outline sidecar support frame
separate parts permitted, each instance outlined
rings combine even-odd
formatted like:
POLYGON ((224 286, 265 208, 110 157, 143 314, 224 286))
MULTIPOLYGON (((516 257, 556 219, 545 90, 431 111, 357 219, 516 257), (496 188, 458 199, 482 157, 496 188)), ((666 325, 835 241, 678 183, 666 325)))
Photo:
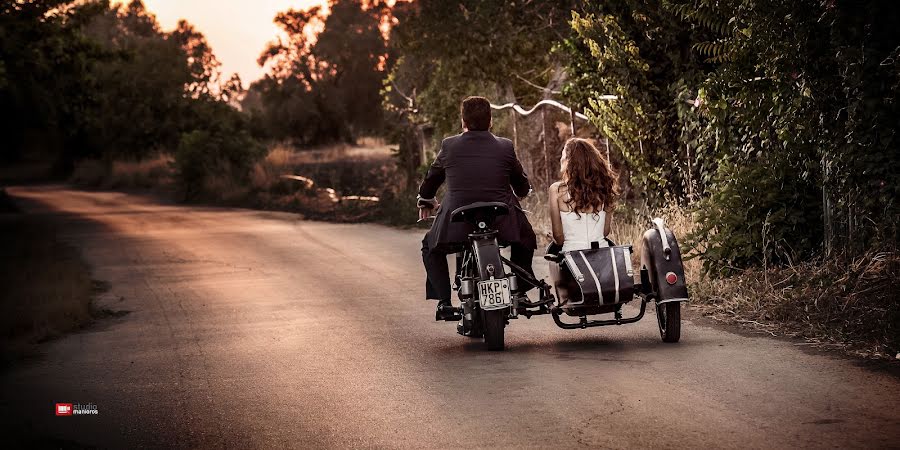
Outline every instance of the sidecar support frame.
POLYGON ((579 323, 569 323, 565 322, 561 319, 562 309, 557 306, 551 307, 551 313, 557 326, 564 329, 582 329, 590 327, 627 324, 636 322, 642 319, 645 313, 647 303, 652 299, 641 296, 641 304, 639 313, 635 317, 600 320, 588 320, 586 315, 581 315, 579 323))
MULTIPOLYGON (((520 280, 534 287, 540 291, 540 299, 537 303, 524 305, 519 301, 519 314, 524 315, 529 318, 534 315, 551 314, 556 325, 564 329, 582 329, 591 327, 628 324, 640 321, 646 312, 647 303, 655 301, 655 295, 645 290, 647 283, 635 283, 636 296, 640 298, 641 303, 639 313, 633 317, 598 320, 590 320, 584 315, 579 317, 579 322, 571 323, 563 321, 561 317, 564 312, 558 305, 549 306, 556 300, 550 291, 551 287, 542 280, 538 280, 523 269, 501 255, 502 260, 520 280), (525 308, 541 308, 537 310, 530 310, 525 308)), ((642 269, 642 281, 645 276, 642 269)))
POLYGON ((524 304, 520 300, 519 304, 527 307, 538 307, 544 305, 548 305, 554 302, 555 298, 551 292, 551 286, 542 280, 538 280, 525 270, 508 259, 501 255, 501 261, 508 266, 517 277, 519 281, 523 281, 535 288, 540 292, 539 296, 540 300, 538 302, 534 303, 529 302, 524 304))

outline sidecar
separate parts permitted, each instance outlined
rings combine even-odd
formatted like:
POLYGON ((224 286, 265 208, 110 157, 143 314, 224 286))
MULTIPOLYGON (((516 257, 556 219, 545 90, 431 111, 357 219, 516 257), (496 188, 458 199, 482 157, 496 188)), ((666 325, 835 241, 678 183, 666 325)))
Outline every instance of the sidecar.
POLYGON ((552 245, 545 257, 550 263, 550 273, 558 302, 550 310, 556 324, 562 328, 571 329, 610 325, 618 325, 636 322, 643 317, 648 303, 654 302, 661 337, 664 342, 677 342, 680 338, 680 304, 689 298, 685 281, 684 268, 676 238, 660 217, 652 221, 653 226, 644 233, 641 244, 640 266, 636 275, 632 258, 634 248, 630 245, 616 245, 611 241, 593 243, 590 249, 565 252, 553 251, 552 245), (636 299, 640 300, 639 313, 630 317, 623 317, 624 306, 636 299), (563 321, 563 316, 578 317, 578 322, 563 321), (613 318, 599 319, 593 317, 613 313, 613 318))

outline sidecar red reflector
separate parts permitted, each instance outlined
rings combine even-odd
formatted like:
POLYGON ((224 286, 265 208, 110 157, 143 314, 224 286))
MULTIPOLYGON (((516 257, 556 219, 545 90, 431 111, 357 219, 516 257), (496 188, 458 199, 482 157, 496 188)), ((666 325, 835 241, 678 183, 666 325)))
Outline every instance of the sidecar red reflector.
POLYGON ((675 284, 678 278, 676 274, 673 272, 668 272, 666 275, 666 279, 667 283, 671 285, 675 284))

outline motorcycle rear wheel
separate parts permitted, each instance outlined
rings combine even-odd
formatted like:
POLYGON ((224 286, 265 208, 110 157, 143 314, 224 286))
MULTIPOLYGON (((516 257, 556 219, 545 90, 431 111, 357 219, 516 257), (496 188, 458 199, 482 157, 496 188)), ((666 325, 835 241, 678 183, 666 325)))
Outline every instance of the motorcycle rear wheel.
POLYGON ((501 351, 505 349, 504 335, 506 319, 506 309, 497 309, 499 310, 482 311, 484 332, 484 340, 487 346, 488 350, 495 351, 501 351))

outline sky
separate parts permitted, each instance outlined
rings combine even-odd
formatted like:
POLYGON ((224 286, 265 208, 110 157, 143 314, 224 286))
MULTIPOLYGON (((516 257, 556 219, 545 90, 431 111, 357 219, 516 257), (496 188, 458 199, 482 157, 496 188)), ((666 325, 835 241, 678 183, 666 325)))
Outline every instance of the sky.
POLYGON ((277 13, 291 8, 298 9, 306 9, 311 6, 327 4, 327 0, 144 0, 145 7, 155 15, 165 32, 174 29, 178 21, 183 18, 194 25, 196 29, 205 35, 217 58, 222 64, 222 72, 226 77, 235 72, 239 74, 245 87, 253 81, 262 77, 263 69, 257 65, 257 60, 269 41, 274 40, 280 31, 272 21, 277 13))

